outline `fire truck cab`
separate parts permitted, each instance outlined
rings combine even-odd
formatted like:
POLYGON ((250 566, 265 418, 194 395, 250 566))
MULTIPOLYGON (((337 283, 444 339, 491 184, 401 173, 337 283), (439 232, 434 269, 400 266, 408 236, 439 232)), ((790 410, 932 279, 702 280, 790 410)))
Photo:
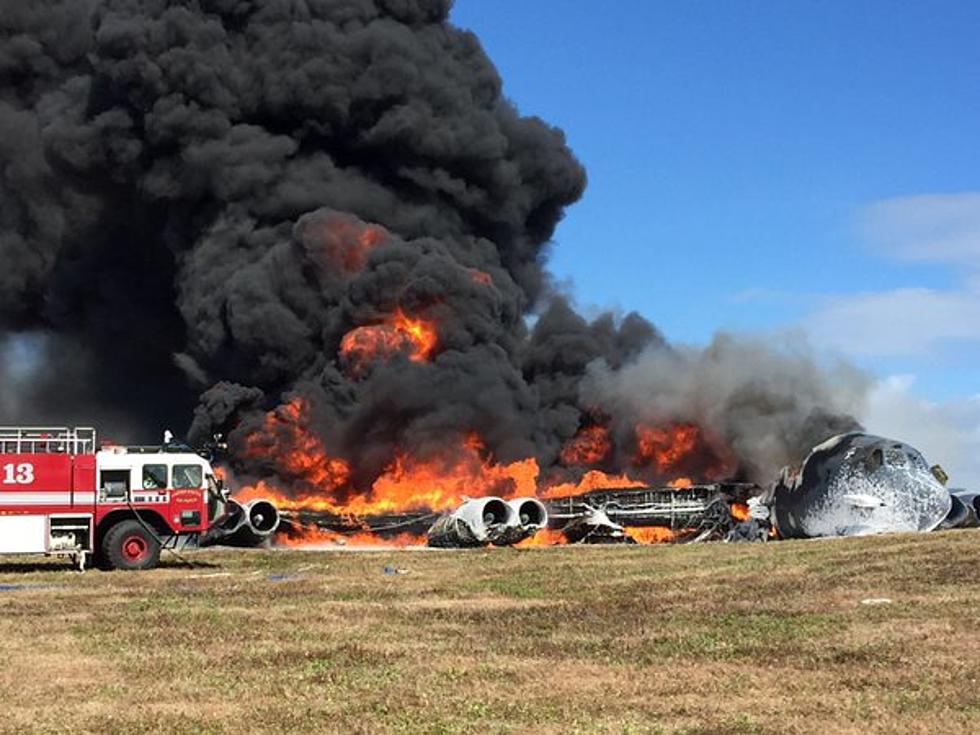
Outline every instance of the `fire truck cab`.
POLYGON ((0 554, 39 554, 68 556, 82 568, 90 556, 106 569, 146 569, 157 565, 162 548, 183 548, 197 545, 224 491, 209 461, 185 447, 169 442, 153 447, 98 446, 96 430, 89 428, 0 428, 0 554))

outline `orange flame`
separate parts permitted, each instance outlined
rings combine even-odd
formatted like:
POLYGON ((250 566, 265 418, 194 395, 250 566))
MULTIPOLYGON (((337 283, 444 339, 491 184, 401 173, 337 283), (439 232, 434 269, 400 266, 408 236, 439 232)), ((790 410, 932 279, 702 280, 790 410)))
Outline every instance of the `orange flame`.
POLYGON ((697 449, 700 431, 697 426, 692 424, 675 424, 665 427, 655 428, 640 424, 635 428, 637 448, 633 463, 638 466, 651 466, 660 475, 666 475, 674 471, 681 462, 697 449))
POLYGON ((287 533, 278 535, 276 542, 280 545, 290 547, 303 547, 325 545, 331 545, 349 547, 379 546, 402 547, 424 545, 426 537, 410 533, 403 533, 383 537, 368 531, 349 534, 345 534, 322 529, 316 526, 304 526, 299 528, 293 528, 287 533))
POLYGON ((246 455, 252 457, 268 457, 274 460, 280 474, 328 492, 346 486, 350 479, 350 467, 344 460, 328 457, 319 438, 305 426, 309 406, 303 398, 295 397, 266 415, 262 430, 249 435, 246 440, 246 455))
POLYGON ((726 450, 722 450, 709 441, 699 426, 689 423, 676 423, 660 427, 652 427, 642 424, 635 426, 636 450, 633 460, 634 466, 651 470, 659 477, 679 476, 694 468, 706 479, 714 479, 728 475, 735 469, 735 460, 726 450))
POLYGON ((612 475, 599 471, 593 470, 585 473, 579 482, 569 482, 552 485, 543 489, 539 493, 539 498, 552 498, 578 495, 593 490, 615 488, 642 487, 646 483, 633 479, 626 475, 612 475))
POLYGON ((557 529, 546 529, 541 530, 534 535, 521 541, 515 545, 518 548, 523 548, 547 546, 564 545, 569 543, 562 531, 557 529))
MULTIPOLYGON (((498 496, 507 499, 518 497, 552 498, 577 495, 596 489, 641 487, 647 484, 626 474, 616 475, 594 470, 587 471, 578 481, 568 482, 540 478, 540 469, 534 457, 507 463, 489 457, 479 436, 473 432, 463 436, 436 457, 420 457, 398 452, 368 488, 354 487, 352 467, 345 460, 332 456, 319 436, 307 427, 311 405, 297 396, 266 415, 261 428, 245 439, 246 455, 265 460, 290 488, 288 494, 267 479, 241 489, 234 494, 241 502, 266 497, 284 511, 310 510, 352 517, 352 523, 361 516, 420 511, 433 513, 454 509, 468 497, 498 496)), ((395 543, 391 539, 378 537, 368 531, 352 535, 335 533, 314 527, 289 530, 283 534, 285 544, 336 543, 395 543)), ((668 529, 632 528, 630 534, 645 544, 674 539, 674 533, 668 529)), ((666 467, 672 455, 690 444, 685 439, 679 449, 664 446, 664 434, 648 433, 644 435, 659 452, 666 467)), ((521 545, 536 546, 566 542, 561 532, 544 530, 521 545)), ((406 545, 424 544, 425 537, 406 533, 396 541, 406 545)), ((676 477, 670 484, 674 487, 688 487, 693 483, 689 477, 676 477)))
POLYGON ((288 424, 281 416, 293 417, 304 411, 303 402, 297 399, 268 415, 262 430, 248 438, 247 447, 249 452, 267 451, 273 456, 281 475, 299 480, 308 489, 286 495, 265 481, 240 489, 234 496, 244 501, 262 497, 273 501, 284 510, 306 509, 331 513, 360 515, 421 510, 442 511, 456 507, 467 497, 496 496, 506 498, 535 495, 539 468, 534 458, 503 464, 481 457, 482 444, 471 434, 452 451, 438 458, 425 460, 401 454, 396 455, 366 493, 356 493, 350 485, 350 469, 345 461, 329 457, 321 442, 309 432, 295 424, 288 424), (290 438, 285 447, 279 438, 285 435, 290 438))
POLYGON ((605 426, 595 425, 580 429, 574 437, 565 444, 560 453, 560 461, 567 466, 597 464, 607 457, 611 448, 611 444, 608 430, 605 426))
POLYGON ((474 268, 470 268, 469 271, 472 282, 477 284, 491 286, 493 282, 491 275, 488 273, 474 268))
POLYGON ((731 503, 730 507, 730 511, 733 518, 738 521, 744 521, 749 519, 750 514, 748 505, 741 503, 731 503))
POLYGON ((399 455, 373 484, 369 500, 359 497, 348 503, 345 509, 355 513, 372 513, 403 510, 407 508, 427 508, 437 512, 457 507, 467 497, 497 496, 507 499, 520 496, 534 496, 539 469, 536 460, 530 458, 507 464, 498 464, 482 459, 477 451, 468 447, 458 451, 452 459, 423 461, 399 455))
POLYGON ((678 532, 669 528, 652 526, 642 527, 635 527, 629 526, 624 528, 625 532, 638 543, 643 544, 648 544, 669 543, 677 538, 678 532))
POLYGON ((437 345, 437 334, 433 325, 422 320, 409 318, 399 309, 390 317, 380 324, 361 326, 350 331, 341 339, 340 354, 351 374, 355 376, 362 376, 367 371, 371 363, 380 359, 386 359, 398 353, 406 354, 411 361, 424 362, 430 358, 437 345))
POLYGON ((369 252, 384 241, 388 233, 382 226, 370 224, 357 224, 340 216, 315 225, 308 225, 303 234, 304 243, 314 253, 325 260, 332 269, 349 274, 356 273, 364 267, 369 252))

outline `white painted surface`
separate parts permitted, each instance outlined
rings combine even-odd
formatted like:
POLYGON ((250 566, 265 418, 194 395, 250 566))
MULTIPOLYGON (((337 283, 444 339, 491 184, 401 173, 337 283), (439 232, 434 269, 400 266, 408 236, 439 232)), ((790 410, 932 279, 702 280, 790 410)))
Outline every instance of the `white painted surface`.
POLYGON ((46 551, 47 533, 47 516, 28 515, 30 516, 0 516, 0 553, 42 553, 46 551))
POLYGON ((69 492, 43 491, 27 492, 19 492, 1 491, 0 496, 0 506, 32 505, 47 506, 65 506, 83 504, 91 504, 95 502, 95 492, 77 492, 73 494, 69 492))
POLYGON ((191 453, 159 452, 149 453, 129 453, 122 447, 115 447, 111 449, 99 451, 96 456, 97 468, 98 473, 109 470, 130 471, 130 488, 134 491, 142 490, 142 470, 144 465, 168 465, 168 485, 172 485, 173 468, 177 465, 193 465, 201 468, 202 476, 201 487, 191 489, 207 489, 207 475, 213 475, 214 471, 209 463, 197 454, 191 453))

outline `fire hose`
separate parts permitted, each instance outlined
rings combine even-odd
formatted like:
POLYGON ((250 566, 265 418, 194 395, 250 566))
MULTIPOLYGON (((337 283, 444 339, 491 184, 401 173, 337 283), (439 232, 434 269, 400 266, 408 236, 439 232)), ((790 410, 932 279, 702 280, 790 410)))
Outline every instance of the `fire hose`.
POLYGON ((133 512, 134 516, 143 529, 152 537, 156 540, 162 550, 168 551, 180 562, 190 568, 198 568, 202 566, 187 559, 181 555, 173 548, 167 547, 162 538, 157 534, 155 530, 140 517, 139 512, 133 505, 127 493, 126 503, 129 509, 133 512))

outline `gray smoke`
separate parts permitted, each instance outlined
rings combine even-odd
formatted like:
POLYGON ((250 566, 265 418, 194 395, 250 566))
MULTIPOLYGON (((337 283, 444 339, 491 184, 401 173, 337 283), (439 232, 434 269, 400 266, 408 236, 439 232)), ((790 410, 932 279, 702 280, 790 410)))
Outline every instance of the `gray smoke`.
POLYGON ((729 448, 738 460, 740 473, 747 479, 762 483, 770 482, 780 467, 799 462, 812 447, 832 435, 861 428, 852 416, 861 414, 870 383, 866 375, 846 363, 821 366, 805 345, 792 339, 782 343, 719 333, 707 348, 649 349, 634 362, 617 371, 602 360, 592 363, 581 385, 581 401, 599 406, 613 418, 615 432, 626 434, 638 423, 656 426, 673 422, 694 422, 705 430, 710 438, 729 448))

